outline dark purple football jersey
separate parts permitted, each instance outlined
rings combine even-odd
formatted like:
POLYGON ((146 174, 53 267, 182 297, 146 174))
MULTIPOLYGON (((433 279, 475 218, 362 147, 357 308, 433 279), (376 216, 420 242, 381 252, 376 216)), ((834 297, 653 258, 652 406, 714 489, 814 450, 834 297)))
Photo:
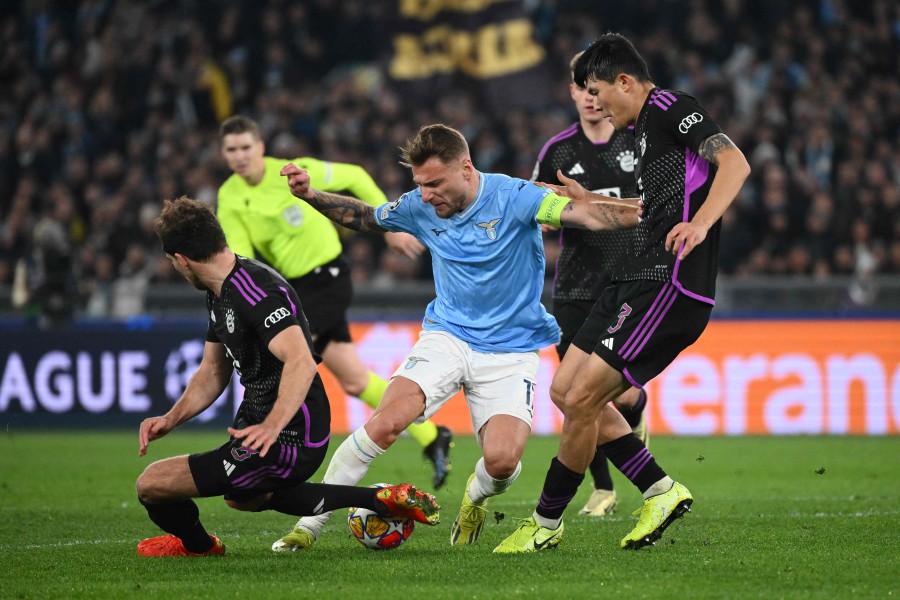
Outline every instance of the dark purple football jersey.
POLYGON ((665 250, 665 238, 677 223, 690 221, 707 197, 717 168, 698 155, 700 144, 709 137, 722 131, 693 97, 682 92, 653 88, 636 121, 634 134, 637 187, 644 204, 642 220, 635 229, 629 256, 617 278, 623 280, 645 279, 665 282, 670 281, 682 292, 702 301, 714 304, 715 284, 717 271, 720 222, 711 227, 704 242, 694 248, 684 260, 677 260, 673 253, 665 250))
MULTIPOLYGON (((268 350, 268 344, 278 333, 292 326, 300 326, 306 342, 317 363, 321 360, 314 352, 308 324, 295 290, 273 269, 255 260, 238 256, 235 267, 224 282, 219 297, 209 290, 207 294, 208 323, 207 342, 223 343, 245 389, 244 397, 235 419, 235 426, 240 427, 262 422, 269 413, 277 398, 283 367, 283 363, 268 350)), ((279 436, 280 443, 292 445, 306 445, 326 439, 330 433, 330 407, 320 375, 316 373, 303 404, 279 436)))
MULTIPOLYGON (((575 123, 549 140, 540 152, 533 176, 535 181, 558 184, 557 169, 591 191, 614 197, 636 197, 634 169, 634 140, 632 130, 614 132, 608 142, 595 144, 586 137, 580 123, 575 123)), ((562 228, 560 232, 561 252, 557 263, 553 292, 554 300, 582 300, 595 301, 611 281, 615 267, 628 250, 632 235, 630 230, 595 232, 573 228, 562 228)))

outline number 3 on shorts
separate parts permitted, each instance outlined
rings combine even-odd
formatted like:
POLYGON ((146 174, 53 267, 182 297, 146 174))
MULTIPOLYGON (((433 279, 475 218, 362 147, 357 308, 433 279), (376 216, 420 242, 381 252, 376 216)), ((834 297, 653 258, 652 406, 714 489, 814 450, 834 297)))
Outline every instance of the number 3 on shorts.
POLYGON ((607 329, 608 333, 614 333, 619 330, 623 323, 625 318, 631 314, 632 309, 627 303, 623 303, 623 304, 618 314, 618 320, 616 324, 612 326, 607 329))

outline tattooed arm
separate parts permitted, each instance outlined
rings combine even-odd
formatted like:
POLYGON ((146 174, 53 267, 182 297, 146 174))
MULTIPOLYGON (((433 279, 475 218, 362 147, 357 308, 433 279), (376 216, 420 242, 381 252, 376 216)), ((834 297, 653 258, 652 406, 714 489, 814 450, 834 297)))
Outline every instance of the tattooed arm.
POLYGON ((709 229, 720 218, 739 192, 744 182, 750 173, 750 167, 740 149, 723 133, 718 133, 709 137, 700 144, 699 154, 702 158, 718 167, 707 197, 691 221, 677 224, 668 234, 666 240, 666 250, 673 252, 680 259, 688 255, 693 248, 703 242, 709 229))
POLYGON ((316 190, 310 187, 310 179, 307 172, 290 162, 281 169, 280 175, 287 177, 289 187, 294 196, 303 200, 312 206, 335 223, 357 231, 382 232, 387 231, 378 225, 374 216, 375 207, 353 198, 336 194, 316 190))
MULTIPOLYGON (((623 199, 601 195, 587 190, 575 181, 565 176, 560 170, 557 175, 562 185, 540 184, 554 191, 557 195, 572 200, 563 206, 558 215, 558 221, 562 226, 586 229, 596 231, 631 228, 636 226, 640 219, 642 204, 638 198, 623 199)), ((557 225, 548 221, 547 224, 557 225)))

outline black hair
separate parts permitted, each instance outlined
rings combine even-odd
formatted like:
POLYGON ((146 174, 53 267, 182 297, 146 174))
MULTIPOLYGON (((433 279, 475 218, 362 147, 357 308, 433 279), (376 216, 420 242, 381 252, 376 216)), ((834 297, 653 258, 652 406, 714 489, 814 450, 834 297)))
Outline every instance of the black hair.
POLYGON ((620 34, 616 33, 607 33, 592 43, 577 60, 574 66, 574 83, 580 87, 584 88, 588 79, 613 83, 620 73, 625 73, 632 76, 640 82, 650 82, 650 77, 647 64, 629 40, 620 34))

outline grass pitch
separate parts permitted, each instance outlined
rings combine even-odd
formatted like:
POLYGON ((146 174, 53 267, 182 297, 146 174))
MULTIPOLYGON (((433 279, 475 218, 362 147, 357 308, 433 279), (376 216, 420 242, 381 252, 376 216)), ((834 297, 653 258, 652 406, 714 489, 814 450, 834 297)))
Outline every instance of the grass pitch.
MULTIPOLYGON (((447 486, 436 493, 443 507, 441 524, 432 528, 418 525, 410 541, 396 551, 367 551, 349 536, 344 514, 336 514, 312 552, 283 555, 269 551, 270 544, 293 526, 295 518, 270 512, 251 514, 231 510, 219 499, 199 499, 202 522, 225 541, 229 553, 223 558, 147 559, 136 556, 137 541, 159 533, 135 498, 134 481, 146 464, 165 456, 209 449, 225 441, 225 433, 183 429, 151 445, 148 457, 137 458, 137 429, 126 432, 56 432, 6 431, 0 435, 0 569, 0 598, 354 598, 358 597, 453 598, 828 598, 898 598, 900 590, 900 438, 651 438, 651 449, 667 472, 690 488, 695 498, 692 514, 671 526, 657 546, 635 551, 619 551, 618 542, 634 525, 630 512, 641 504, 638 492, 616 473, 621 505, 614 516, 600 520, 576 515, 591 490, 586 482, 566 513, 564 539, 558 549, 527 556, 493 556, 490 551, 514 528, 514 517, 530 516, 558 439, 536 437, 530 441, 521 477, 507 494, 491 500, 488 523, 477 546, 452 548, 447 542, 466 479, 480 454, 473 438, 457 438, 453 456, 454 470, 447 486)), ((428 490, 431 472, 415 442, 404 438, 375 463, 364 483, 410 481, 428 490)))

